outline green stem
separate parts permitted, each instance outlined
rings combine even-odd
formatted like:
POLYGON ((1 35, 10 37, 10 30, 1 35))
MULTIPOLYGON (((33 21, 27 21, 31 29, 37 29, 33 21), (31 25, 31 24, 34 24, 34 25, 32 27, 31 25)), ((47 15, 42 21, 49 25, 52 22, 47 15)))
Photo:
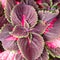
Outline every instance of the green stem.
POLYGON ((50 0, 50 7, 54 6, 53 5, 53 4, 52 0, 50 0))

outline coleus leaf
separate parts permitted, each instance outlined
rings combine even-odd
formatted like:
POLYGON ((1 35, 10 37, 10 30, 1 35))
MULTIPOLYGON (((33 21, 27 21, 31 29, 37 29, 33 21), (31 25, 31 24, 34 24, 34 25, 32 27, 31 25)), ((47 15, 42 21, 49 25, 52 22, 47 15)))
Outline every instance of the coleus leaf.
POLYGON ((50 49, 50 54, 54 57, 60 58, 60 38, 58 39, 47 41, 46 40, 46 45, 48 48, 49 51, 50 49))
POLYGON ((58 58, 60 58, 60 48, 58 46, 56 49, 52 49, 50 50, 53 55, 58 58))
MULTIPOLYGON (((34 0, 28 1, 30 0, 23 0, 23 2, 28 5, 31 4, 30 2, 34 3, 32 2, 36 2, 34 0)), ((21 1, 22 1, 22 0, 21 0, 21 1)))
MULTIPOLYGON (((5 51, 1 53, 0 54, 0 60, 8 60, 6 59, 12 60, 12 59, 14 55, 15 54, 9 51, 5 51)), ((14 59, 13 58, 13 60, 14 60, 14 59)))
POLYGON ((54 17, 55 18, 59 13, 58 9, 57 11, 56 9, 54 13, 47 11, 42 11, 44 10, 40 11, 38 12, 40 13, 38 13, 41 19, 42 20, 46 23, 48 23, 52 21, 54 17))
POLYGON ((44 49, 44 50, 40 57, 37 59, 35 60, 48 60, 49 59, 49 55, 46 49, 44 49))
POLYGON ((12 51, 6 50, 8 51, 5 51, 1 53, 0 54, 0 60, 26 60, 22 57, 21 53, 12 51))
POLYGON ((39 21, 36 25, 32 30, 32 32, 38 33, 39 34, 43 34, 45 31, 48 25, 43 22, 44 21, 39 21))
POLYGON ((36 33, 32 33, 32 37, 33 36, 31 40, 29 37, 25 38, 21 38, 20 40, 17 40, 17 43, 19 48, 21 52, 25 58, 26 59, 30 60, 34 60, 38 58, 40 56, 41 56, 44 46, 44 42, 42 37, 38 34, 36 33))
POLYGON ((18 46, 17 46, 15 38, 12 39, 11 37, 12 37, 9 33, 12 29, 14 27, 9 24, 7 24, 7 25, 3 27, 2 31, 0 33, 0 40, 2 43, 3 48, 9 50, 13 50, 17 51, 18 50, 18 46))
MULTIPOLYGON (((23 0, 24 3, 28 5, 29 5, 33 6, 38 12, 38 6, 34 0, 23 0)), ((21 0, 21 1, 22 1, 22 0, 21 0)))
POLYGON ((5 16, 8 20, 10 23, 10 13, 12 9, 16 4, 16 1, 14 0, 6 0, 5 12, 5 16))
POLYGON ((5 51, 1 53, 0 54, 0 60, 15 60, 16 53, 12 51, 7 51, 9 50, 5 51))
POLYGON ((23 3, 18 4, 20 5, 15 6, 11 13, 11 19, 14 24, 20 24, 22 21, 24 15, 25 17, 25 19, 23 20, 27 21, 30 27, 34 27, 36 25, 37 21, 37 15, 35 9, 31 6, 27 5, 23 3), (16 21, 17 21, 17 22, 16 23, 16 21))
POLYGON ((60 2, 58 1, 60 0, 42 0, 42 3, 46 3, 51 7, 56 3, 60 2))
POLYGON ((8 22, 4 15, 0 17, 0 28, 5 24, 9 23, 8 22))
POLYGON ((47 3, 49 5, 50 4, 50 0, 36 0, 36 1, 39 6, 45 4, 43 3, 47 3))
POLYGON ((60 17, 59 19, 55 19, 57 20, 51 24, 53 24, 52 28, 48 28, 48 32, 47 32, 44 34, 45 40, 51 40, 58 39, 60 36, 60 32, 59 34, 60 30, 60 17))
POLYGON ((43 9, 48 10, 55 11, 53 10, 57 9, 58 6, 56 5, 59 4, 60 1, 58 0, 42 0, 42 4, 38 3, 40 7, 41 4, 43 7, 43 9))
POLYGON ((11 52, 7 51, 3 51, 5 52, 0 53, 0 60, 4 59, 4 60, 9 56, 7 55, 11 52))
POLYGON ((50 29, 51 28, 47 29, 50 30, 45 34, 47 35, 44 35, 46 41, 47 39, 46 44, 47 46, 50 51, 50 53, 53 57, 57 57, 60 58, 60 33, 59 35, 60 28, 59 30, 60 26, 60 16, 54 23, 52 28, 50 29))
POLYGON ((25 28, 21 26, 16 26, 14 27, 12 32, 10 32, 10 34, 18 38, 20 38, 27 37, 29 34, 26 28, 25 28))

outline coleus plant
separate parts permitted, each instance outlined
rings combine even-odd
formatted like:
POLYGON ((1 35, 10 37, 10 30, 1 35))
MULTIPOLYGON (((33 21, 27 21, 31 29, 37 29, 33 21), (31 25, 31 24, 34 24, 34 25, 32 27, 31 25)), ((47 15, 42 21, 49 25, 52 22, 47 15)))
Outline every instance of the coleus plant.
MULTIPOLYGON (((60 29, 59 31, 60 25, 59 27, 60 21, 59 22, 60 18, 60 14, 59 12, 60 12, 58 7, 59 5, 59 0, 56 3, 55 0, 53 4, 52 0, 47 0, 51 3, 48 3, 44 0, 40 1, 30 0, 32 1, 28 0, 6 0, 6 4, 4 8, 3 6, 5 13, 5 17, 2 17, 6 19, 5 21, 7 20, 8 21, 5 25, 5 22, 4 23, 3 22, 4 26, 1 27, 0 38, 1 43, 2 41, 2 45, 5 50, 5 51, 0 54, 1 60, 48 60, 49 58, 49 53, 54 57, 58 57, 59 59, 60 55, 60 44, 59 46, 60 42, 59 40, 60 34, 60 29), (39 6, 42 6, 42 8, 41 10, 39 6)), ((4 21, 3 18, 2 20, 4 21)))

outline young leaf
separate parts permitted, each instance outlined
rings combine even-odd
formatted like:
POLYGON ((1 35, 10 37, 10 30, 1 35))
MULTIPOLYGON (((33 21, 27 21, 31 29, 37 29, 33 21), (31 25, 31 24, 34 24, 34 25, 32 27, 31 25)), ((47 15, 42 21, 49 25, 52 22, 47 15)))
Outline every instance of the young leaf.
POLYGON ((10 34, 18 38, 28 37, 27 36, 29 35, 27 29, 21 26, 16 26, 14 27, 12 32, 10 32, 10 34))
POLYGON ((32 29, 32 33, 33 32, 40 34, 43 34, 45 31, 48 25, 46 24, 42 21, 38 22, 38 24, 32 29))

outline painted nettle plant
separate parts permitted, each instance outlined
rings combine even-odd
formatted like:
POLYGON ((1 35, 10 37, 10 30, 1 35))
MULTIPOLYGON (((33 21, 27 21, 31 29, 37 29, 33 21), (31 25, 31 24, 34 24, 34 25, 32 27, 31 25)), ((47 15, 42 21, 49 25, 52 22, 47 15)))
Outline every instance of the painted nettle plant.
POLYGON ((0 0, 0 60, 60 60, 60 0, 0 0))

